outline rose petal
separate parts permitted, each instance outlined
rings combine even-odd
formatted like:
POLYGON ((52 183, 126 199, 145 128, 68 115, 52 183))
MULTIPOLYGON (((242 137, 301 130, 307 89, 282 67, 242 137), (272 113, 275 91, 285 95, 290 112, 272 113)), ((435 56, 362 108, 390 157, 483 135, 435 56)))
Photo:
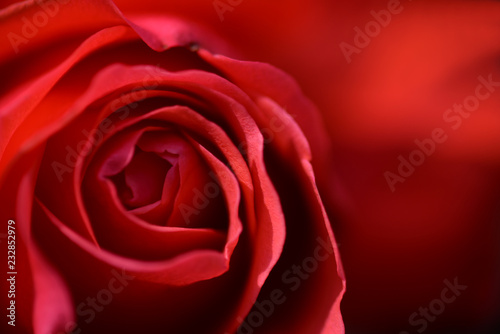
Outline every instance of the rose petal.
POLYGON ((21 159, 21 168, 11 172, 7 184, 2 182, 2 190, 4 186, 15 191, 6 198, 7 192, 2 192, 1 198, 2 202, 12 209, 12 217, 16 217, 14 226, 17 255, 16 269, 11 271, 17 272, 16 279, 16 288, 17 302, 16 307, 18 314, 17 323, 19 327, 27 330, 33 328, 35 333, 57 332, 66 330, 65 325, 69 322, 74 322, 71 297, 67 285, 39 247, 32 235, 32 225, 37 223, 32 220, 32 208, 26 203, 32 203, 37 169, 44 149, 39 149, 21 159), (34 304, 23 305, 24 301, 28 301, 34 298, 34 304), (37 272, 30 280, 27 275, 37 272), (32 321, 32 325, 28 322, 32 321))

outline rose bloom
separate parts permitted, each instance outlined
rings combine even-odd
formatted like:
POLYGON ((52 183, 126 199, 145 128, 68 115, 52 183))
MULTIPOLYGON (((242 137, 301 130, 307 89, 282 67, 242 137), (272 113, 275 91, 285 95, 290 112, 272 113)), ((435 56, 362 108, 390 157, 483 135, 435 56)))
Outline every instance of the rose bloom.
MULTIPOLYGON (((0 93, 0 183, 1 221, 9 225, 9 273, 9 281, 2 280, 2 291, 9 291, 7 317, 2 322, 3 332, 47 334, 76 333, 344 333, 340 305, 345 280, 330 223, 316 186, 315 170, 325 179, 330 145, 317 109, 290 75, 266 63, 249 61, 251 53, 235 41, 233 31, 226 36, 200 17, 202 12, 188 14, 182 10, 200 2, 175 2, 148 13, 108 1, 51 1, 13 3, 0 12, 1 47, 0 65, 3 81, 0 93)), ((218 23, 229 10, 210 4, 211 14, 218 23)))
MULTIPOLYGON (((297 176, 297 161, 288 150, 297 137, 291 126, 302 131, 311 149, 314 176, 339 241, 348 287, 340 308, 347 333, 493 333, 500 312, 499 160, 499 8, 498 1, 421 1, 355 0, 351 1, 175 0, 115 0, 116 7, 108 1, 71 2, 59 0, 57 14, 33 17, 43 6, 28 2, 3 11, 0 22, 3 35, 0 59, 4 81, 0 101, 0 180, 3 222, 14 218, 18 227, 18 267, 17 330, 46 332, 118 330, 125 332, 211 332, 251 332, 288 333, 343 332, 338 306, 343 291, 339 260, 319 261, 334 244, 323 215, 308 212, 319 205, 310 174, 304 179, 297 176), (241 138, 240 123, 230 122, 227 104, 194 90, 200 83, 242 104, 262 135, 264 166, 284 214, 281 254, 276 230, 260 232, 272 241, 262 242, 250 228, 241 171, 233 168, 227 146, 207 145, 214 141, 184 123, 157 118, 161 108, 169 106, 187 107, 220 127, 236 148, 231 149, 247 167, 256 142, 241 138), (179 218, 191 229, 213 229, 227 234, 223 252, 231 257, 227 272, 196 282, 172 282, 180 270, 151 265, 198 246, 217 250, 216 238, 189 235, 158 247, 158 231, 140 232, 137 227, 157 227, 171 206, 179 208, 179 218), (183 147, 204 171, 190 174, 193 184, 183 185, 187 201, 175 206, 154 182, 158 177, 172 183, 167 175, 182 165, 173 148, 183 147), (233 94, 212 87, 217 82, 201 80, 186 89, 187 81, 164 79, 165 71, 178 74, 190 69, 209 73, 230 82, 244 92, 261 113, 259 117, 233 94), (272 80, 268 68, 256 77, 254 63, 229 67, 230 59, 255 60, 276 65, 296 79, 305 93, 284 84, 283 78, 272 80), (230 239, 229 208, 230 190, 239 187, 241 232, 236 239, 230 239), (67 70, 42 94, 30 87, 46 85, 37 81, 67 61, 67 70), (316 113, 304 106, 303 94, 312 99, 324 118, 333 150, 329 148, 316 113), (200 150, 189 150, 197 142, 220 161, 219 168, 209 164, 200 150), (274 100, 289 118, 273 117, 265 99, 274 100), (128 161, 117 151, 136 139, 134 153, 129 149, 128 161), (161 209, 143 213, 156 197, 162 197, 161 209), (103 76, 96 76, 113 64, 127 65, 103 76), (115 217, 116 202, 132 221, 115 217), (311 264, 309 257, 317 260, 319 268, 310 273, 303 270, 311 264), (106 30, 120 26, 129 31, 130 37, 106 30), (164 138, 151 119, 170 129, 164 138), (131 196, 131 183, 144 195, 141 200, 131 196), (183 138, 190 137, 189 145, 177 141, 179 126, 183 138), (283 95, 303 101, 286 104, 283 95), (138 77, 123 85, 133 69, 138 77), (161 153, 155 148, 163 142, 169 151, 161 153), (218 182, 233 173, 235 181, 218 182), (81 55, 68 60, 80 48, 81 55), (91 181, 104 179, 107 185, 91 181)), ((216 266, 197 269, 199 278, 216 266)))

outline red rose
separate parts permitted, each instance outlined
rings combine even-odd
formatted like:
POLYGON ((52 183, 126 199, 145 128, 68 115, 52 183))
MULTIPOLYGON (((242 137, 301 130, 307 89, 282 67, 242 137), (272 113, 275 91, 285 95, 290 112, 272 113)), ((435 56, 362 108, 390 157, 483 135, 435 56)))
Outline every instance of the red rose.
POLYGON ((290 333, 343 333, 339 305, 345 282, 330 225, 317 190, 311 161, 324 161, 327 145, 316 110, 291 77, 268 64, 239 60, 245 53, 211 33, 197 15, 187 18, 169 11, 155 15, 123 15, 111 1, 52 1, 17 3, 1 11, 0 67, 6 83, 0 94, 0 182, 3 223, 9 233, 5 241, 10 256, 8 280, 2 291, 9 291, 7 317, 1 324, 10 332, 37 333, 235 333, 257 333, 283 331, 290 333))

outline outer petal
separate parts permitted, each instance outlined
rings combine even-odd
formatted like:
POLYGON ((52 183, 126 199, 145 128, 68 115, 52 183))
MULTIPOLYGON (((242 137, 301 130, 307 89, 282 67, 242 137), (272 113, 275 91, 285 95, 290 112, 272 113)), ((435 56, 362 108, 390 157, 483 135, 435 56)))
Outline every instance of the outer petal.
MULTIPOLYGON (((16 267, 15 298, 17 313, 15 328, 20 328, 24 331, 39 334, 66 331, 66 324, 74 322, 74 317, 71 294, 67 286, 34 239, 32 233, 32 213, 31 206, 27 203, 32 203, 37 169, 43 150, 43 146, 24 159, 24 167, 19 168, 9 179, 9 183, 0 185, 2 206, 2 220, 6 222, 15 216, 16 267), (30 278, 32 273, 37 273, 30 278), (18 185, 17 189, 12 185, 18 185)), ((1 326, 7 331, 5 327, 9 330, 13 328, 4 321, 1 326)), ((2 281, 2 288, 7 291, 7 285, 2 281)), ((7 264, 7 257, 1 257, 7 264)))

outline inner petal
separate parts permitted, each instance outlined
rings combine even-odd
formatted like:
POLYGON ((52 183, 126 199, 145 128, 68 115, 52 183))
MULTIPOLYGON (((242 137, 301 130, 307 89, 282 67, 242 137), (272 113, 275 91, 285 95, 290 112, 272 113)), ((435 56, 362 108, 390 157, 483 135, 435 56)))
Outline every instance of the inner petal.
POLYGON ((135 147, 134 156, 128 165, 119 173, 111 177, 115 185, 122 204, 129 210, 155 203, 161 199, 165 177, 172 165, 166 160, 154 153, 142 151, 139 147, 135 147))

